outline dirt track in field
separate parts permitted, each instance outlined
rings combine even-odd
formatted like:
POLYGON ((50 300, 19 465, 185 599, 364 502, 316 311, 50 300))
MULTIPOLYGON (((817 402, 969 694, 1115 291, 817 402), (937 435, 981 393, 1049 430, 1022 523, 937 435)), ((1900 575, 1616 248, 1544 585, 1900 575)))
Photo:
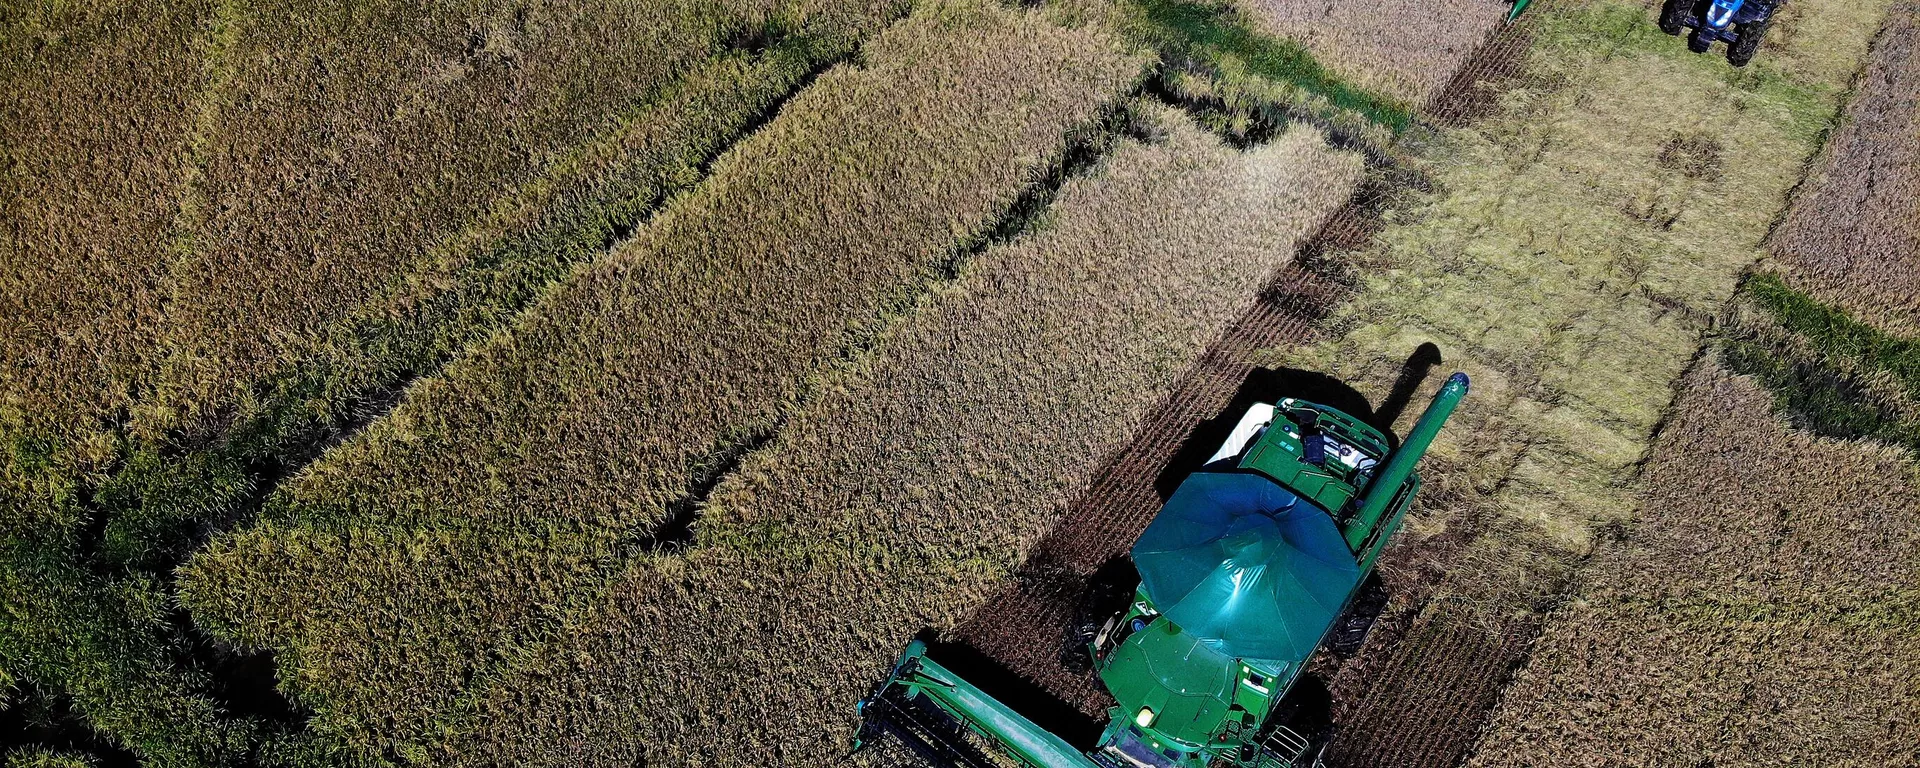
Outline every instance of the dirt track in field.
POLYGON ((1445 127, 1463 126, 1491 113, 1497 105, 1499 96, 1520 74, 1534 37, 1524 24, 1507 24, 1491 34, 1477 52, 1455 73, 1451 79, 1421 110, 1428 122, 1445 127))

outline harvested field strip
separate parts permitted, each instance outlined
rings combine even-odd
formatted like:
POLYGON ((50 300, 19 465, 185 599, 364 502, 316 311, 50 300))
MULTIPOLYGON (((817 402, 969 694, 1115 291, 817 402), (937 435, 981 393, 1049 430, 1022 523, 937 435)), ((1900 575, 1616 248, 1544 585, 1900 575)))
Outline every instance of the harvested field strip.
MULTIPOLYGON (((1449 365, 1473 373, 1477 391, 1437 448, 1461 495, 1421 505, 1408 524, 1407 559, 1382 568, 1446 573, 1396 606, 1414 623, 1477 624, 1498 638, 1524 638, 1563 592, 1572 567, 1631 520, 1638 463, 1679 378, 1742 270, 1760 257, 1760 243, 1841 97, 1846 70, 1787 55, 1731 82, 1715 63, 1690 57, 1645 24, 1640 7, 1591 5, 1535 9, 1536 52, 1503 113, 1440 141, 1454 157, 1431 171, 1442 194, 1383 232, 1374 251, 1361 257, 1387 268, 1336 322, 1345 326, 1344 339, 1310 355, 1286 354, 1279 359, 1364 383, 1362 390, 1383 394, 1404 357, 1419 343, 1437 343, 1449 365)), ((1458 709, 1438 717, 1450 727, 1416 730, 1401 720, 1426 701, 1418 664, 1398 662, 1432 654, 1416 637, 1395 647, 1372 646, 1392 659, 1333 671, 1331 687, 1356 696, 1337 703, 1334 757, 1347 765, 1438 765, 1455 763, 1472 748, 1477 724, 1527 650, 1525 641, 1505 640, 1483 676, 1453 680, 1458 709)), ((1793 42, 1833 57, 1862 54, 1876 21, 1875 9, 1834 5, 1809 10, 1853 19, 1818 38, 1809 30, 1793 42)))
POLYGON ((1534 39, 1527 24, 1508 24, 1500 27, 1478 51, 1468 59, 1466 65, 1455 71, 1448 83, 1431 97, 1420 110, 1423 117, 1436 126, 1454 128, 1464 127, 1493 114, 1499 108, 1498 97, 1521 76, 1534 39))
MULTIPOLYGON (((1357 386, 1363 412, 1366 403, 1419 402, 1435 383, 1393 397, 1425 343, 1439 348, 1425 366, 1466 369, 1477 388, 1437 447, 1427 475, 1432 487, 1381 569, 1392 599, 1381 629, 1352 664, 1330 658, 1319 666, 1336 700, 1339 731, 1332 758, 1348 765, 1452 765, 1471 749, 1476 729, 1575 564, 1629 518, 1637 463, 1710 319, 1731 295, 1740 272, 1760 256, 1761 239, 1838 104, 1851 68, 1833 62, 1863 55, 1878 9, 1825 3, 1812 11, 1833 22, 1795 36, 1793 49, 1740 78, 1726 79, 1722 64, 1687 55, 1649 27, 1638 7, 1593 3, 1535 9, 1525 30, 1537 47, 1497 114, 1470 127, 1443 131, 1408 148, 1413 169, 1433 182, 1390 207, 1386 225, 1353 260, 1372 269, 1356 299, 1323 324, 1333 338, 1313 348, 1278 348, 1251 358, 1284 377, 1311 370, 1357 386), (1470 648, 1481 676, 1452 680, 1449 709, 1435 712, 1422 663, 1470 648), (1416 729, 1404 720, 1415 713, 1447 728, 1416 729)), ((1135 479, 1109 501, 1082 497, 1061 543, 1103 538, 1112 550, 1071 554, 1083 574, 1130 542, 1126 519, 1149 516, 1158 499, 1135 479)), ((1033 590, 1017 615, 1058 627, 1067 586, 1033 590)), ((996 613, 986 613, 967 639, 991 645, 996 613)), ((1049 687, 1073 700, 1078 682, 1055 675, 1049 687)), ((1157 472, 1165 463, 1143 461, 1134 471, 1157 472)), ((1041 574, 1054 564, 1042 559, 1027 570, 1041 574)))
POLYGON ((428 721, 504 644, 535 642, 561 610, 593 600, 599 580, 651 532, 703 471, 776 427, 833 358, 870 341, 926 287, 941 278, 1049 169, 1066 161, 1071 135, 1102 136, 1101 116, 1136 82, 1145 63, 1103 34, 1051 25, 1040 14, 933 5, 870 41, 858 67, 837 67, 785 106, 777 118, 715 162, 710 180, 674 202, 614 255, 582 269, 511 328, 410 390, 399 407, 285 486, 272 502, 268 523, 220 540, 186 567, 181 596, 199 621, 240 645, 278 650, 287 689, 316 712, 315 728, 343 747, 372 752, 425 737, 428 721))
POLYGON ((1913 765, 1920 729, 1911 716, 1920 693, 1920 490, 1911 454, 1868 443, 1820 438, 1788 429, 1771 415, 1772 398, 1752 380, 1730 375, 1711 357, 1691 373, 1647 469, 1640 518, 1628 540, 1608 547, 1585 567, 1578 598, 1553 615, 1530 664, 1507 695, 1471 765, 1481 767, 1557 764, 1872 765, 1913 765))
POLYGON ((1326 64, 1330 70, 1364 88, 1378 92, 1409 105, 1427 105, 1434 100, 1504 20, 1509 3, 1498 0, 1454 0, 1450 2, 1409 4, 1388 8, 1360 0, 1250 0, 1248 15, 1264 32, 1292 40, 1326 64))
POLYGON ((1122 26, 1131 35, 1158 49, 1165 61, 1161 84, 1173 97, 1213 108, 1201 114, 1205 124, 1228 135, 1258 140, 1262 133, 1282 130, 1290 118, 1311 118, 1345 138, 1364 139, 1383 145, 1412 120, 1409 108, 1401 101, 1364 90, 1330 74, 1308 51, 1289 41, 1260 34, 1233 6, 1195 0, 1129 0, 1118 5, 1122 26))
POLYGON ((1835 132, 1822 159, 1771 244, 1772 253, 1802 285, 1823 298, 1840 303, 1883 330, 1920 336, 1920 215, 1920 4, 1900 1, 1893 8, 1841 126, 1835 132))
POLYGON ((766 450, 753 455, 711 495, 687 552, 639 560, 604 604, 570 622, 552 645, 502 677, 473 704, 474 734, 446 745, 445 759, 474 764, 555 764, 575 756, 603 763, 799 764, 842 753, 854 725, 852 705, 918 629, 950 626, 987 598, 1170 384, 1182 366, 1246 306, 1265 277, 1350 193, 1362 170, 1359 156, 1331 150, 1317 132, 1305 127, 1242 155, 1169 110, 1152 113, 1158 143, 1122 142, 1092 175, 1068 181, 1036 233, 975 258, 952 286, 931 295, 867 355, 830 377, 766 450))

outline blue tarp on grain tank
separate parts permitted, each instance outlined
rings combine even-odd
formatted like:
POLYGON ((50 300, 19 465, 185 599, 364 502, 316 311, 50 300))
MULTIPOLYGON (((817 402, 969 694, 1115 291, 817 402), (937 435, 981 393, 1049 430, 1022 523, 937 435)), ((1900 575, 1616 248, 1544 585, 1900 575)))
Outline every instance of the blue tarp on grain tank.
POLYGON ((1212 647, 1233 657, 1288 661, 1303 660, 1312 653, 1360 578, 1359 568, 1330 515, 1264 476, 1250 472, 1200 472, 1186 478, 1139 539, 1131 552, 1146 593, 1166 618, 1212 647))

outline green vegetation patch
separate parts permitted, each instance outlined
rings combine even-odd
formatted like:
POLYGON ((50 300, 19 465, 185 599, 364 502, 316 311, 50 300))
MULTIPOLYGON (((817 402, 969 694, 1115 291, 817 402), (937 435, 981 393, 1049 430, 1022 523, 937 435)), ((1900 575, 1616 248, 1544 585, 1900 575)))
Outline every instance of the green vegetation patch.
POLYGON ((1260 102, 1254 95, 1271 90, 1271 84, 1291 85, 1313 101, 1299 97, 1278 106, 1291 109, 1329 109, 1353 112, 1396 133, 1412 123, 1412 109, 1398 101, 1354 86, 1333 74, 1299 44, 1260 33, 1241 12, 1225 2, 1179 0, 1128 0, 1123 7, 1129 33, 1158 50, 1172 64, 1195 63, 1212 75, 1217 93, 1213 95, 1231 113, 1257 107, 1236 102, 1260 102))
POLYGON ((1888 372, 1902 382, 1910 396, 1920 399, 1920 339, 1900 338, 1860 321, 1841 308, 1825 303, 1789 286, 1779 274, 1772 272, 1759 272, 1744 285, 1745 293, 1772 314, 1786 329, 1804 336, 1823 353, 1850 358, 1871 368, 1888 372))
POLYGON ((1915 419, 1913 403, 1920 399, 1920 340, 1896 336, 1863 322, 1845 310, 1791 287, 1779 272, 1760 272, 1747 279, 1740 296, 1761 313, 1765 320, 1751 321, 1736 313, 1728 335, 1720 343, 1727 366, 1737 372, 1754 376, 1776 397, 1776 406, 1796 426, 1832 437, 1873 439, 1920 449, 1920 419, 1915 419))

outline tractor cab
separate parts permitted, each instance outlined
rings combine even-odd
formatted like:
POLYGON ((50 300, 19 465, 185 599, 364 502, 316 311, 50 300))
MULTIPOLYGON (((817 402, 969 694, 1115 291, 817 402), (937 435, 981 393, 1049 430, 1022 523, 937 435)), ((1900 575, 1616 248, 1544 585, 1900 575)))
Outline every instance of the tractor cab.
POLYGON ((1667 34, 1677 36, 1687 33, 1689 49, 1695 53, 1707 53, 1715 42, 1726 42, 1728 62, 1737 67, 1745 67, 1758 51, 1776 11, 1785 4, 1785 0, 1665 0, 1658 21, 1659 28, 1667 34))

